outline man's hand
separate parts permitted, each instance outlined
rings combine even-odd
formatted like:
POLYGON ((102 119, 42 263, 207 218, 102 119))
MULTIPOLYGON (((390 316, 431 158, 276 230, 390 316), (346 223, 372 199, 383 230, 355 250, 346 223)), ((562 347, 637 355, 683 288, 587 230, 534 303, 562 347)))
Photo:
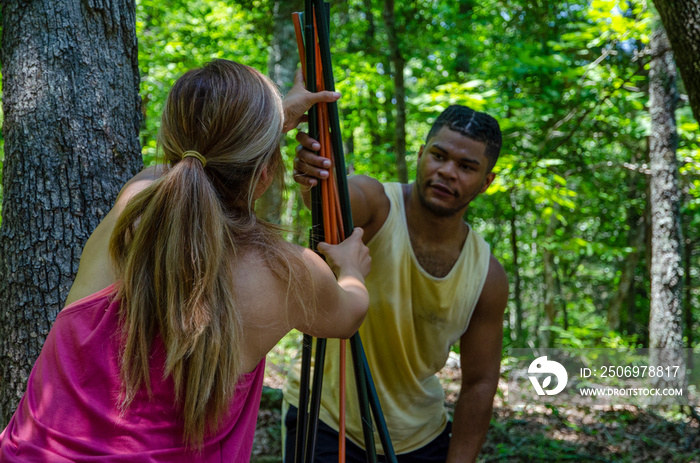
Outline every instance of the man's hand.
POLYGON ((341 94, 337 92, 324 91, 312 93, 307 90, 304 85, 302 72, 299 68, 296 73, 292 87, 283 100, 284 112, 284 117, 283 132, 285 133, 295 128, 302 122, 307 120, 306 112, 316 103, 324 102, 328 103, 336 101, 340 98, 341 94))
MULTIPOLYGON (((381 183, 375 179, 362 175, 355 175, 348 178, 348 191, 354 225, 364 229, 363 239, 366 244, 382 226, 390 211, 390 202, 381 183)), ((306 133, 299 132, 295 138, 300 144, 296 150, 293 174, 294 180, 301 185, 300 191, 303 201, 307 208, 311 208, 311 189, 323 180, 328 179, 332 164, 330 160, 320 156, 317 152, 320 148, 320 144, 306 133)))
POLYGON ((296 135, 296 140, 301 144, 297 146, 293 173, 294 180, 301 185, 311 187, 317 185, 319 179, 327 179, 329 176, 329 170, 331 167, 331 161, 317 154, 317 152, 320 148, 320 144, 306 133, 300 132, 296 135))

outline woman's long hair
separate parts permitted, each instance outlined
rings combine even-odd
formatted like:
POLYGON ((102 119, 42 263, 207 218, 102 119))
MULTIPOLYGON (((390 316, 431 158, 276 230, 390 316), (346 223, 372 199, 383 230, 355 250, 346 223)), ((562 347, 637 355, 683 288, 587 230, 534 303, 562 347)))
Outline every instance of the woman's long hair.
POLYGON ((184 424, 184 438, 188 445, 200 446, 206 434, 216 430, 226 416, 243 366, 242 349, 245 339, 236 298, 234 268, 239 251, 254 249, 277 277, 288 283, 288 297, 303 305, 301 285, 309 283, 308 269, 272 227, 256 219, 252 209, 256 187, 264 168, 273 176, 281 169, 279 146, 283 117, 281 97, 272 83, 255 69, 226 60, 215 60, 202 68, 189 71, 176 82, 167 99, 159 135, 159 147, 170 167, 164 175, 131 199, 119 219, 111 238, 110 252, 116 268, 121 306, 123 349, 121 361, 122 405, 125 410, 143 384, 150 395, 149 357, 155 337, 161 336, 166 352, 164 375, 172 377, 184 424), (192 149, 205 157, 206 166, 195 157, 181 157, 192 149))

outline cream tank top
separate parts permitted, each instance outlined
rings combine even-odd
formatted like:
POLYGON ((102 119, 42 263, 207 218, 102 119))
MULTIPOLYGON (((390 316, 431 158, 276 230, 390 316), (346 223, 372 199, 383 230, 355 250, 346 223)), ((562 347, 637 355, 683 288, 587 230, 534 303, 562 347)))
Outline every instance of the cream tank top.
MULTIPOLYGON (((435 374, 445 365, 452 345, 465 333, 485 282, 490 260, 490 246, 471 227, 458 260, 448 274, 440 279, 427 273, 420 265, 412 249, 406 222, 402 186, 397 182, 383 185, 391 204, 389 215, 382 227, 368 244, 373 267, 366 281, 371 300, 368 314, 359 331, 396 454, 420 449, 439 435, 447 425, 447 414, 444 405, 444 390, 435 374)), ((339 341, 332 339, 327 344, 320 418, 329 426, 339 430, 339 341)), ((347 357, 346 436, 363 448, 364 443, 350 350, 348 345, 347 357)), ((298 363, 290 374, 285 390, 285 400, 294 405, 298 404, 299 369, 298 363)), ((378 435, 374 435, 378 452, 383 453, 378 435)))

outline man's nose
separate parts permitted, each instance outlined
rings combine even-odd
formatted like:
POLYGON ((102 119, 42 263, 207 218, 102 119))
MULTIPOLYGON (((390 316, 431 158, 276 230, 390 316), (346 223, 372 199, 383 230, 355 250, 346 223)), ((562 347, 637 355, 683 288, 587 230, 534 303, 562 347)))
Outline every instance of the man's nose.
POLYGON ((454 163, 454 162, 449 161, 443 163, 438 170, 439 174, 446 178, 453 178, 455 174, 456 170, 455 171, 456 167, 454 163))

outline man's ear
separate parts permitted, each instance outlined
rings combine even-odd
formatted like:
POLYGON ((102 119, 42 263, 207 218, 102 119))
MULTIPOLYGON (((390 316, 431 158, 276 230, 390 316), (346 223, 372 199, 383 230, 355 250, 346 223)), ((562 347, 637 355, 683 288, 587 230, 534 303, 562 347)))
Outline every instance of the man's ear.
POLYGON ((418 152, 418 156, 417 158, 419 161, 424 151, 425 146, 423 143, 420 147, 420 148, 418 152))
POLYGON ((489 187, 495 178, 495 173, 491 172, 486 175, 484 182, 480 191, 480 193, 484 193, 489 187))

